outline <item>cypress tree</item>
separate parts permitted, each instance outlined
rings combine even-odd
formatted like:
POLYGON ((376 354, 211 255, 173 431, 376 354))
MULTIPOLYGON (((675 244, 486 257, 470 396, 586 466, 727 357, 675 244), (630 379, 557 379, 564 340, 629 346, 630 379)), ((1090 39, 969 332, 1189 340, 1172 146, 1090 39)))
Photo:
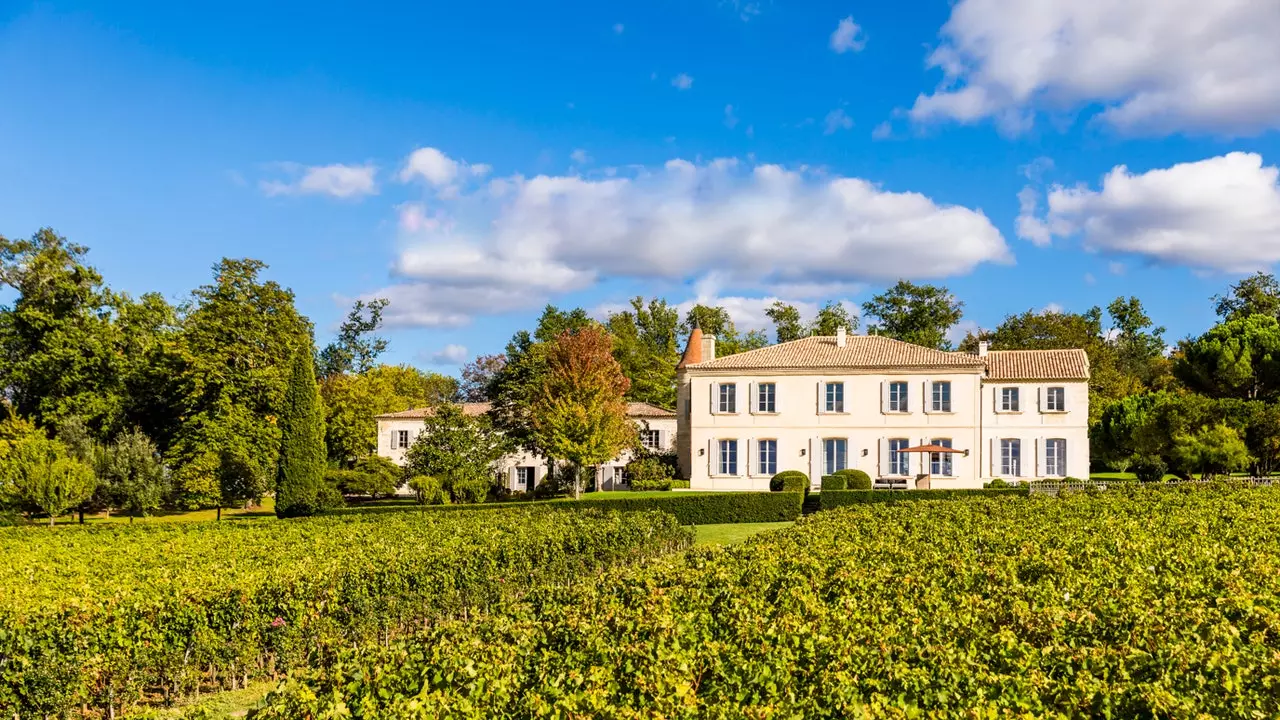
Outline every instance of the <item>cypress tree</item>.
POLYGON ((276 485, 276 512, 279 517, 294 517, 314 514, 319 508, 321 487, 325 468, 325 457, 323 410, 319 398, 311 353, 305 349, 296 353, 279 423, 281 431, 281 445, 276 485))

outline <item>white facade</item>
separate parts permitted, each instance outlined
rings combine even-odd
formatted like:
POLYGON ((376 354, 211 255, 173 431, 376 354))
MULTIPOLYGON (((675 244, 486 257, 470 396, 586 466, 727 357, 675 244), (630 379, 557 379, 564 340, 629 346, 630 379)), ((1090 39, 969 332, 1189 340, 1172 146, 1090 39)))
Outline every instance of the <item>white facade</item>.
MULTIPOLYGON (((987 357, 935 351, 881 338, 853 336, 846 338, 810 338, 762 350, 758 368, 747 353, 717 362, 712 358, 682 366, 677 410, 681 428, 678 446, 682 472, 697 490, 768 490, 770 477, 783 470, 802 470, 816 489, 822 476, 843 468, 863 469, 879 485, 917 487, 917 476, 929 475, 929 488, 978 488, 996 476, 1012 481, 1088 474, 1087 379, 994 381, 987 357), (941 444, 963 452, 952 454, 897 453, 898 448, 941 444), (1015 410, 999 406, 1007 387, 1019 396, 1015 410), (902 367, 883 367, 885 359, 904 358, 902 367), (832 360, 847 359, 849 364, 811 367, 832 360), (794 356, 794 367, 784 366, 794 356)), ((699 343, 703 352, 714 352, 714 344, 699 343)))
MULTIPOLYGON (((404 464, 406 451, 424 430, 426 416, 431 412, 429 407, 384 415, 377 418, 377 454, 390 459, 400 465, 404 464)), ((641 435, 641 443, 647 448, 661 452, 669 452, 674 449, 677 426, 675 414, 643 403, 629 403, 629 412, 641 435)), ((516 492, 529 492, 544 480, 549 470, 549 465, 546 459, 524 451, 518 451, 503 457, 494 469, 505 479, 506 488, 516 492)), ((598 487, 605 490, 622 489, 622 471, 633 456, 632 451, 624 451, 619 457, 597 469, 596 479, 598 487)), ((464 411, 474 415, 488 411, 487 403, 464 404, 464 411)))

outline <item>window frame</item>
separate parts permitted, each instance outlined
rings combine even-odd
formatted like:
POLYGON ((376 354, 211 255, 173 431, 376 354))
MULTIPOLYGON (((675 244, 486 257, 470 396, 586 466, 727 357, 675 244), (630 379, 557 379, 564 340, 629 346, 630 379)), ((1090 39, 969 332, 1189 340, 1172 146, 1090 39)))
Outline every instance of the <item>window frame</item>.
POLYGON ((953 412, 952 397, 952 381, 932 381, 930 384, 930 412, 942 414, 953 412), (940 391, 945 387, 945 398, 942 397, 943 393, 940 391))
POLYGON ((1045 477, 1067 477, 1067 440, 1063 438, 1048 438, 1044 440, 1045 446, 1045 466, 1043 470, 1045 477), (1052 462, 1058 472, 1050 472, 1051 464, 1050 448, 1054 448, 1052 455, 1052 462))
POLYGON ((717 440, 716 475, 724 477, 738 477, 738 440, 734 438, 723 438, 717 440))
POLYGON ((1000 477, 1022 477, 1022 469, 1021 438, 1000 438, 1000 477))
POLYGON ((409 430, 404 429, 394 431, 394 441, 392 449, 406 449, 410 446, 409 435, 409 430))
POLYGON ((717 383, 717 414, 737 414, 737 394, 736 396, 737 383, 729 382, 731 383, 717 383))
MULTIPOLYGON (((948 478, 955 477, 954 470, 954 455, 951 453, 930 453, 929 464, 930 462, 930 475, 937 477, 948 478)), ((953 448, 953 440, 950 438, 932 438, 929 443, 949 448, 953 448)))
POLYGON ((887 412, 893 414, 908 414, 910 411, 909 398, 909 382, 902 380, 889 380, 887 390, 887 412), (895 397, 895 389, 899 390, 897 399, 895 397))
POLYGON ((757 475, 773 477, 777 473, 777 439, 773 438, 764 438, 756 440, 756 465, 757 475), (770 455, 769 462, 771 467, 767 467, 765 459, 766 455, 765 450, 768 445, 770 455))
POLYGON ((845 407, 845 381, 823 381, 823 414, 843 414, 846 412, 845 407))
POLYGON ((823 475, 831 475, 841 470, 849 468, 848 438, 829 437, 822 439, 823 446, 822 461, 823 475), (834 459, 840 459, 839 467, 835 467, 836 463, 832 462, 833 458, 829 444, 834 444, 830 447, 839 447, 839 452, 834 459))
POLYGON ((516 466, 515 478, 518 491, 524 491, 528 488, 532 487, 536 487, 536 466, 516 466), (529 478, 524 477, 526 470, 529 478), (527 481, 532 480, 532 482, 527 481))
POLYGON ((1000 401, 997 408, 997 412, 1013 414, 1021 412, 1021 399, 1020 386, 1002 386, 999 388, 1000 394, 1000 401), (1013 404, 1011 408, 1008 403, 1009 397, 1009 393, 1012 393, 1013 404))
POLYGON ((758 414, 777 414, 777 394, 776 383, 772 382, 756 383, 756 395, 754 412, 758 414), (765 388, 768 388, 768 408, 764 408, 765 392, 765 388))
POLYGON ((643 448, 650 450, 657 450, 661 449, 661 433, 659 429, 649 428, 641 428, 639 431, 640 443, 643 448), (652 436, 653 440, 652 445, 645 439, 652 436))
POLYGON ((1044 392, 1045 402, 1044 412, 1049 413, 1066 413, 1066 397, 1065 386, 1050 386, 1045 388, 1044 392), (1058 402, 1054 408, 1054 396, 1057 395, 1058 402))
POLYGON ((901 448, 910 447, 910 438, 888 438, 887 443, 889 468, 886 477, 910 477, 909 454, 901 452, 901 448), (895 443, 901 443, 899 449, 895 450, 895 443))

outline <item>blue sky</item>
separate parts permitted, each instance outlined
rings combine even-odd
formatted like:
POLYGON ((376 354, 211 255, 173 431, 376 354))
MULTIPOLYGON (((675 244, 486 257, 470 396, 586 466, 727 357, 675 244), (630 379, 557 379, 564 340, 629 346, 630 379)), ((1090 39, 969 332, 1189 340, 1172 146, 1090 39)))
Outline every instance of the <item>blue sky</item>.
POLYGON ((91 248, 90 258, 116 289, 182 298, 222 256, 252 256, 269 263, 268 276, 292 288, 325 343, 353 298, 383 294, 393 299, 390 360, 453 372, 459 358, 500 350, 514 330, 531 325, 545 301, 603 312, 638 294, 724 302, 748 328, 774 296, 812 308, 830 298, 860 303, 899 276, 947 284, 966 304, 966 321, 992 327, 1007 313, 1055 306, 1076 310, 1135 293, 1175 340, 1213 322, 1209 298, 1242 274, 1280 261, 1280 196, 1274 168, 1280 117, 1280 7, 1270 3, 1195 3, 1188 0, 1135 0, 1118 9, 1101 0, 970 0, 910 3, 833 2, 459 3, 137 3, 119 1, 0 4, 0 234, 23 237, 46 225, 91 248))

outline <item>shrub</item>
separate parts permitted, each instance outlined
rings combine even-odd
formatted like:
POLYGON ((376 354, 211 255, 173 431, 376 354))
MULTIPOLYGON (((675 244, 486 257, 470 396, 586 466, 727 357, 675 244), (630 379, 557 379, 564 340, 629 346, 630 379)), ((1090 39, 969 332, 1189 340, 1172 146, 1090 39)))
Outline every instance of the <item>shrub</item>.
POLYGON ((631 461, 625 468, 625 477, 632 491, 670 490, 672 486, 672 474, 669 466, 656 457, 643 457, 631 461))
POLYGON ((367 494, 375 498, 394 494, 402 482, 403 474, 403 469, 388 458, 375 455, 359 458, 355 464, 354 470, 366 475, 361 494, 367 494))
POLYGON ((1029 487, 1006 487, 1002 488, 919 490, 852 490, 824 492, 819 496, 823 511, 850 505, 856 505, 918 501, 925 500, 955 500, 969 498, 994 497, 1026 497, 1029 493, 1029 487))
POLYGON ((801 513, 803 498, 799 493, 735 492, 718 493, 676 493, 666 496, 635 497, 624 494, 608 494, 602 497, 588 497, 576 501, 565 499, 546 503, 564 509, 595 509, 626 511, 661 510, 674 515, 682 525, 693 525, 789 521, 798 518, 801 513))
POLYGON ((1147 483, 1162 481, 1168 470, 1167 464, 1161 458, 1155 457, 1148 457, 1135 460, 1131 466, 1131 470, 1140 482, 1147 483))
POLYGON ((418 503, 426 505, 435 505, 448 504, 450 499, 448 493, 444 492, 443 484, 436 478, 424 475, 417 475, 410 479, 408 485, 414 492, 418 503))
POLYGON ((809 477, 804 472, 795 470, 788 470, 775 474, 770 481, 770 492, 802 492, 807 493, 810 487, 809 477))
POLYGON ((691 485, 690 480, 684 479, 672 479, 672 489, 690 489, 691 485))
POLYGON ((846 489, 855 490, 868 490, 872 489, 872 478, 865 472, 858 469, 846 469, 835 472, 835 475, 846 478, 846 489))
POLYGON ((1004 480, 1000 478, 995 478, 984 485, 985 488, 994 489, 1001 489, 1009 487, 1009 484, 1004 480))
POLYGON ((847 489, 847 480, 844 476, 834 475, 825 475, 820 478, 820 488, 822 492, 842 490, 847 489))

